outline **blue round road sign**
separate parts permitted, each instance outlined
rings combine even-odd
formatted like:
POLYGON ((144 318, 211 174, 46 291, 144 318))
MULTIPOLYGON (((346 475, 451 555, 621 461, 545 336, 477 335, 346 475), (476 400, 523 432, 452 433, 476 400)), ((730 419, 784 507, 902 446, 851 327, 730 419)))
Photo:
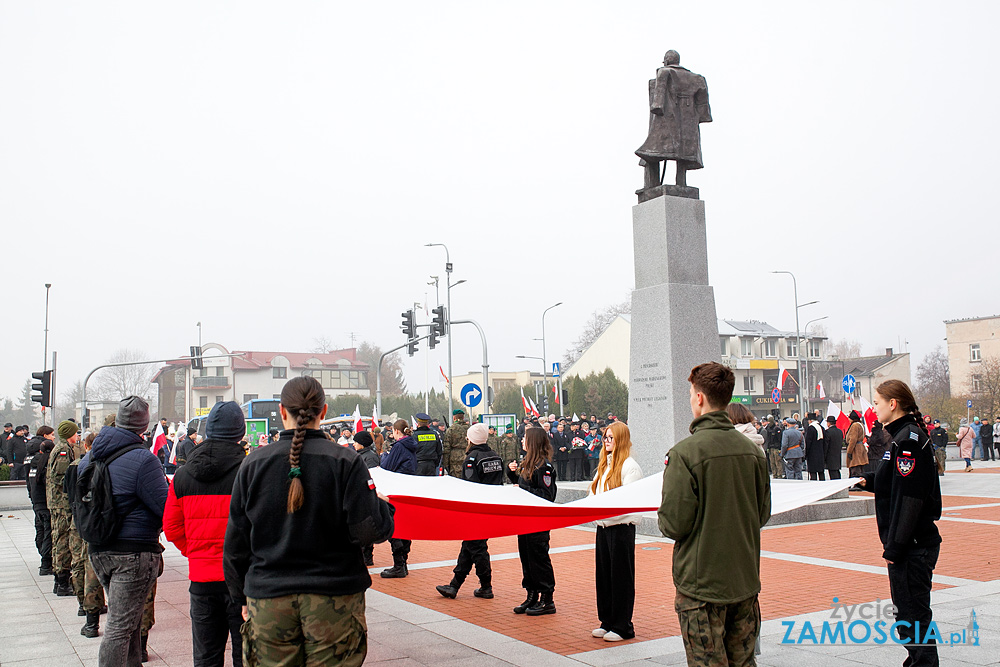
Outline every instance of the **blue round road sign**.
POLYGON ((776 404, 780 403, 781 395, 781 391, 778 387, 772 390, 771 397, 773 402, 776 404))
POLYGON ((842 385, 844 390, 845 394, 854 394, 856 386, 856 379, 852 374, 848 374, 844 376, 842 385))
POLYGON ((468 383, 462 387, 460 394, 460 399, 465 406, 471 408, 476 406, 482 401, 482 392, 479 386, 474 383, 468 383))

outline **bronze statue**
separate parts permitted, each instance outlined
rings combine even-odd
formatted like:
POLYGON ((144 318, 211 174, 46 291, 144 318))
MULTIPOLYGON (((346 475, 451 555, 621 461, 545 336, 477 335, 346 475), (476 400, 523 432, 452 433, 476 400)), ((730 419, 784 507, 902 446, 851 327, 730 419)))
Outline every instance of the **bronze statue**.
POLYGON ((641 158, 640 163, 645 169, 644 188, 637 191, 641 201, 664 194, 668 194, 698 198, 697 188, 687 188, 686 171, 703 168, 699 124, 712 121, 705 78, 679 66, 679 53, 670 49, 664 56, 663 67, 658 68, 655 79, 649 81, 649 103, 650 115, 648 136, 644 144, 634 152, 641 158), (668 159, 676 161, 676 185, 672 187, 663 183, 668 159), (665 163, 661 172, 660 162, 665 163))

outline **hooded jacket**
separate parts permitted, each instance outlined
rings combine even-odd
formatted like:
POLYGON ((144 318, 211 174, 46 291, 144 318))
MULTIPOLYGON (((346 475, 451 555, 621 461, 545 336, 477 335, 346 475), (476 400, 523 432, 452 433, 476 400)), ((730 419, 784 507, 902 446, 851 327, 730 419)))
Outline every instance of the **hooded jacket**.
POLYGON ((760 447, 735 430, 726 412, 722 410, 710 412, 694 419, 690 428, 691 436, 679 442, 669 451, 663 476, 662 501, 658 513, 658 524, 662 534, 675 540, 672 571, 676 590, 688 597, 710 603, 729 604, 746 599, 760 592, 760 530, 770 517, 771 503, 770 482, 766 459, 760 447))
POLYGON ((197 448, 184 466, 178 469, 170 485, 163 517, 164 531, 168 540, 175 544, 188 561, 189 566, 190 592, 197 593, 226 592, 222 560, 232 489, 239 466, 246 458, 243 448, 237 441, 207 440, 197 448))
POLYGON ((28 469, 26 478, 28 495, 32 503, 33 509, 47 509, 46 484, 46 477, 48 457, 54 446, 54 442, 40 436, 35 436, 27 443, 27 455, 25 459, 25 465, 28 469))
POLYGON ((380 467, 389 471, 412 475, 416 474, 417 464, 417 456, 416 454, 418 446, 417 441, 411 436, 407 436, 402 439, 397 441, 389 452, 382 455, 380 463, 380 467))
POLYGON ((158 537, 162 527, 162 516, 169 486, 159 461, 143 443, 142 438, 136 433, 117 427, 104 427, 98 434, 89 453, 79 463, 78 475, 82 475, 92 460, 105 458, 124 447, 141 446, 115 459, 109 467, 116 513, 123 518, 117 538, 102 546, 89 545, 91 552, 109 551, 114 552, 142 552, 161 553, 158 537))

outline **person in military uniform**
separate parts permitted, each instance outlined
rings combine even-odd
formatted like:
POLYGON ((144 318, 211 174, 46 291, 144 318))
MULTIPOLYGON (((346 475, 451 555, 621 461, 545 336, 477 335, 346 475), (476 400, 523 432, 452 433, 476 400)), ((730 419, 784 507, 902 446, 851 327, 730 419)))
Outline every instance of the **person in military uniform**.
POLYGON ((73 422, 64 419, 58 426, 56 430, 58 437, 47 462, 46 481, 46 489, 47 505, 50 511, 52 528, 52 556, 55 581, 54 593, 58 596, 70 596, 74 594, 70 579, 72 564, 72 554, 69 541, 70 529, 72 518, 70 503, 64 487, 64 480, 68 467, 76 458, 74 448, 79 439, 78 426, 73 422))
POLYGON ((436 476, 441 465, 443 450, 443 443, 440 433, 430 427, 431 417, 425 413, 415 414, 416 426, 411 436, 417 441, 417 465, 416 474, 420 476, 436 476))
MULTIPOLYGON (((450 584, 435 587, 443 597, 454 599, 462 585, 474 566, 481 586, 473 591, 474 597, 493 600, 492 572, 487 539, 463 541, 450 584)), ((469 482, 498 485, 502 484, 504 475, 503 463, 498 453, 487 445, 488 429, 485 424, 477 423, 468 428, 467 433, 468 448, 462 468, 463 472, 462 478, 469 482)))
POLYGON ((690 375, 691 436, 673 445, 664 464, 662 501, 657 515, 660 532, 674 540, 672 574, 676 592, 675 605, 688 665, 702 666, 754 664, 754 649, 760 626, 760 531, 771 515, 771 491, 766 459, 761 448, 735 429, 725 409, 730 402, 736 380, 732 370, 716 361, 695 366, 690 375))
POLYGON ((76 527, 75 512, 78 501, 76 493, 79 461, 90 449, 96 434, 90 433, 85 440, 78 442, 74 449, 76 458, 67 469, 64 481, 64 487, 71 507, 74 511, 70 526, 69 543, 72 556, 71 581, 79 602, 78 616, 86 616, 87 620, 80 632, 84 637, 93 638, 99 637, 99 615, 107 612, 103 589, 89 560, 87 544, 81 537, 76 527))
POLYGON ((463 469, 466 456, 467 434, 469 426, 465 421, 465 412, 461 409, 454 409, 452 424, 444 434, 444 464, 446 473, 459 479, 463 478, 463 469))
MULTIPOLYGON (((494 448, 500 456, 504 464, 505 470, 511 462, 518 463, 520 459, 520 455, 521 447, 516 437, 513 427, 507 427, 504 436, 499 438, 498 445, 494 448)), ((509 480, 505 480, 505 483, 513 483, 509 480)))

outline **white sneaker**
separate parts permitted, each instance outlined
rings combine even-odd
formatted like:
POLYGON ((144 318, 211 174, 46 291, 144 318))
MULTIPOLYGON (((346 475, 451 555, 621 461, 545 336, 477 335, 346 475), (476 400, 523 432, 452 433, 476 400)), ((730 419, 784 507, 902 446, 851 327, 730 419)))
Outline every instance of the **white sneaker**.
POLYGON ((592 630, 592 636, 596 638, 604 638, 608 631, 601 627, 592 630))
POLYGON ((610 642, 622 641, 624 639, 620 635, 615 632, 611 631, 607 631, 603 636, 603 640, 610 642))

